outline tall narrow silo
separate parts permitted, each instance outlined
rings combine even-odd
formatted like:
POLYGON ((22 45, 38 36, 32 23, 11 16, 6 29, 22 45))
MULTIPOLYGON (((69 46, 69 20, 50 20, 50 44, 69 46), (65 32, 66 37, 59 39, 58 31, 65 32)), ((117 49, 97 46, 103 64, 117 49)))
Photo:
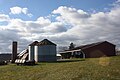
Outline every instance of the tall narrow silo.
POLYGON ((13 41, 12 46, 12 55, 11 60, 12 58, 12 63, 14 63, 17 57, 17 41, 13 41))
POLYGON ((35 49, 34 54, 35 63, 36 62, 38 62, 38 46, 37 45, 33 48, 35 49))
POLYGON ((37 56, 35 56, 35 60, 39 62, 44 61, 56 61, 56 44, 55 44, 47 39, 45 39, 43 40, 37 44, 36 48, 35 46, 36 49, 34 50, 37 50, 36 53, 37 56))
POLYGON ((39 42, 37 41, 32 42, 34 43, 29 44, 29 60, 34 60, 34 52, 35 50, 34 49, 35 45, 39 42))

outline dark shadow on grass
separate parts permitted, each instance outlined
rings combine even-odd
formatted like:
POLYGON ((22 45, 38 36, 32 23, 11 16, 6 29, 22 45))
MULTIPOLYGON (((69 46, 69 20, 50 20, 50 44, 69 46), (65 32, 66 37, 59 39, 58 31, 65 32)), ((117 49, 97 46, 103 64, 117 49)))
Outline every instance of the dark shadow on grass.
MULTIPOLYGON (((44 61, 33 64, 35 65, 30 65, 26 64, 28 65, 24 64, 20 64, 17 66, 32 66, 43 65, 45 65, 40 63, 46 63, 44 64, 49 63, 63 63, 74 62, 85 61, 85 59, 59 59, 61 60, 53 61, 44 61)), ((16 63, 16 65, 17 65, 17 64, 16 63)))
POLYGON ((21 64, 17 64, 13 63, 17 66, 35 66, 40 65, 38 63, 32 64, 23 64, 25 63, 21 64))
POLYGON ((68 59, 62 59, 60 60, 54 61, 48 62, 50 61, 44 62, 38 62, 41 63, 65 63, 72 62, 85 61, 85 59, 78 60, 68 59))
POLYGON ((73 60, 69 59, 71 60, 58 60, 57 63, 61 63, 70 62, 76 62, 81 61, 85 61, 85 59, 77 60, 73 60))

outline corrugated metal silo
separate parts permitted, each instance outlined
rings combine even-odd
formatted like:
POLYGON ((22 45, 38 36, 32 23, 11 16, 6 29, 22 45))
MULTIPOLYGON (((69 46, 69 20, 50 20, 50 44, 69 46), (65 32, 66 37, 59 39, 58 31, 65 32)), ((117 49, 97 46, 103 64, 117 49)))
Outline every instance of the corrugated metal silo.
POLYGON ((35 46, 35 56, 36 54, 35 59, 36 62, 45 61, 56 61, 56 44, 55 44, 50 41, 46 39, 43 40, 36 45, 38 46, 35 46))
POLYGON ((39 41, 35 41, 29 45, 29 60, 34 60, 34 50, 35 52, 34 47, 38 42, 39 41))
POLYGON ((35 51, 34 58, 37 63, 38 61, 38 46, 36 46, 34 47, 35 51))

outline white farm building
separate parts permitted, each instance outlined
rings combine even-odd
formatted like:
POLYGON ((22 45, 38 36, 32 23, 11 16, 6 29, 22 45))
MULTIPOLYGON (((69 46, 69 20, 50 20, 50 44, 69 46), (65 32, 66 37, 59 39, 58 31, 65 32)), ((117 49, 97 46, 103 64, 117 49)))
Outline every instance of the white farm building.
POLYGON ((40 42, 36 41, 30 44, 29 47, 29 60, 35 60, 36 62, 47 61, 56 61, 57 60, 56 55, 56 44, 55 44, 47 39, 45 39, 40 42))

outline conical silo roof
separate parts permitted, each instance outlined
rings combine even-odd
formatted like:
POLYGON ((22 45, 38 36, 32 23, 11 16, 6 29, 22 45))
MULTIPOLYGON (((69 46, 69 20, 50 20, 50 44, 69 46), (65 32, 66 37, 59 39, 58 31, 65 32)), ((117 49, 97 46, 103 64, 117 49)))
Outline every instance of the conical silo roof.
POLYGON ((32 42, 34 43, 29 44, 29 46, 34 46, 38 44, 40 42, 36 41, 32 42))

